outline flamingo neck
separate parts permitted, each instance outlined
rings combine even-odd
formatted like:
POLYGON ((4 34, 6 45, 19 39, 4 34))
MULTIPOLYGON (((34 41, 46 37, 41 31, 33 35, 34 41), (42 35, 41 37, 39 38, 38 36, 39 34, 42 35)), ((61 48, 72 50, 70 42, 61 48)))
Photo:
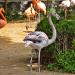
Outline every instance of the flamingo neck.
POLYGON ((2 19, 6 21, 6 17, 4 16, 2 12, 1 11, 0 15, 2 19))
POLYGON ((48 45, 53 43, 56 39, 56 35, 57 37, 56 33, 57 35, 56 30, 56 29, 52 21, 51 16, 52 15, 48 16, 49 25, 53 28, 52 29, 53 34, 51 39, 49 39, 48 44, 48 45))

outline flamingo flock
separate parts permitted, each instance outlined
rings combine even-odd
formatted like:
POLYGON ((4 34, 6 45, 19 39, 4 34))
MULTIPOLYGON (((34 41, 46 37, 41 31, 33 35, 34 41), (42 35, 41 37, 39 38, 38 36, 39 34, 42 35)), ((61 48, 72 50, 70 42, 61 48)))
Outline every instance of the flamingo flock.
MULTIPOLYGON (((46 13, 46 7, 44 3, 42 2, 40 1, 42 0, 34 0, 30 1, 27 1, 23 3, 25 4, 21 5, 21 9, 24 13, 29 19, 30 21, 30 17, 34 17, 37 13, 38 12, 44 12, 45 15, 46 13), (35 9, 36 7, 37 11, 35 9), (24 5, 25 5, 25 6, 24 7, 24 5)), ((2 14, 5 13, 4 9, 2 8, 0 8, 0 18, 1 16, 0 23, 0 28, 4 27, 7 23, 6 17, 2 14)), ((28 27, 25 28, 28 29, 28 27)))
POLYGON ((32 18, 35 19, 35 16, 37 13, 34 9, 31 1, 27 2, 25 2, 24 5, 21 5, 21 10, 23 11, 23 15, 24 15, 28 18, 29 24, 30 25, 26 25, 26 30, 28 30, 28 28, 32 26, 31 25, 30 23, 31 23, 30 19, 32 18), (25 6, 25 7, 24 8, 24 6, 25 6))
MULTIPOLYGON (((29 20, 29 24, 30 22, 30 18, 32 18, 30 17, 35 18, 38 13, 43 12, 44 12, 45 15, 46 13, 46 5, 42 2, 39 0, 34 0, 30 1, 25 1, 25 2, 21 4, 21 8, 20 9, 23 13, 29 20)), ((26 25, 26 30, 28 30, 29 26, 26 25)), ((29 25, 31 25, 30 23, 29 25)), ((39 19, 40 21, 40 18, 39 19)))
MULTIPOLYGON (((33 49, 37 49, 38 51, 38 59, 39 71, 40 73, 40 55, 42 48, 46 47, 51 44, 55 42, 57 35, 56 29, 52 21, 51 17, 54 16, 57 18, 58 21, 60 17, 55 13, 51 13, 47 14, 48 16, 47 15, 48 18, 49 24, 52 28, 52 30, 53 34, 51 39, 49 39, 47 35, 45 35, 47 34, 41 31, 36 31, 29 34, 24 38, 25 47, 31 46, 33 49)), ((28 1, 23 4, 25 5, 21 5, 21 9, 28 18, 33 17, 38 13, 40 12, 44 12, 45 15, 46 13, 46 5, 42 2, 40 1, 42 0, 33 0, 31 1, 30 2, 28 1), (36 9, 38 10, 35 10, 36 9)), ((67 15, 67 8, 70 7, 70 3, 74 4, 75 6, 75 0, 70 0, 72 1, 68 0, 64 0, 64 2, 63 0, 59 6, 60 7, 62 7, 64 9, 65 13, 65 19, 67 15)), ((2 8, 0 8, 0 18, 1 16, 0 23, 0 28, 4 27, 7 23, 6 17, 2 14, 5 13, 4 9, 2 8)), ((30 59, 31 67, 31 71, 32 69, 32 60, 33 56, 31 56, 31 61, 30 59)))
MULTIPOLYGON (((46 14, 46 5, 41 0, 32 0, 32 1, 26 1, 23 3, 23 5, 21 5, 21 11, 24 12, 24 14, 29 18, 29 21, 30 21, 30 17, 35 17, 39 12, 43 12, 44 14, 46 14), (24 6, 24 5, 26 5, 24 6), (35 10, 35 9, 37 9, 35 10)), ((67 16, 67 10, 68 10, 67 8, 69 8, 72 3, 73 6, 75 6, 75 0, 64 0, 59 4, 59 7, 62 7, 64 9, 64 13, 65 13, 65 20, 67 16)), ((3 8, 0 8, 0 17, 2 18, 0 19, 0 28, 4 27, 7 23, 6 17, 2 14, 5 13, 4 9, 3 8)), ((28 27, 25 28, 28 29, 28 27)), ((48 0, 45 0, 48 1, 48 0)))

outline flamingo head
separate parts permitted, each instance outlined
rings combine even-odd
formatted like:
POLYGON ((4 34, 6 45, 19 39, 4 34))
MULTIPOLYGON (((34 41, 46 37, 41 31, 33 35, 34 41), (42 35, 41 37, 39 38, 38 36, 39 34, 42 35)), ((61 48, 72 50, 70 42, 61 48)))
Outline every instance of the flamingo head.
POLYGON ((5 13, 4 7, 3 9, 1 6, 0 10, 0 14, 1 12, 5 13))
POLYGON ((55 17, 56 17, 57 20, 60 20, 60 17, 56 12, 51 14, 55 17))
POLYGON ((60 16, 55 12, 56 13, 48 13, 47 17, 52 16, 53 16, 59 21, 60 20, 60 16))

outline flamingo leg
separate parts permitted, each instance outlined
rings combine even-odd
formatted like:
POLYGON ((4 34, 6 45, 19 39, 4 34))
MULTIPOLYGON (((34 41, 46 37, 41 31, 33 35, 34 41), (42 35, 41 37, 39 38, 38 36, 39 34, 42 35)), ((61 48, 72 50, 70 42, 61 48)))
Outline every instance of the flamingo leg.
POLYGON ((65 21, 67 17, 67 8, 64 9, 65 13, 65 21))
POLYGON ((30 26, 31 22, 30 24, 30 18, 31 17, 27 16, 28 19, 27 19, 29 23, 29 24, 26 25, 26 30, 28 30, 30 26))
POLYGON ((28 20, 29 24, 28 27, 31 28, 32 28, 31 24, 32 23, 31 18, 31 17, 30 15, 28 20))
POLYGON ((40 73, 40 57, 41 49, 39 49, 38 60, 39 71, 40 73))
POLYGON ((30 69, 32 73, 32 68, 33 60, 34 52, 35 50, 33 48, 30 60, 30 69))
POLYGON ((40 23, 40 11, 38 14, 38 23, 40 23))
POLYGON ((33 55, 31 55, 30 64, 30 69, 32 73, 32 63, 33 55))

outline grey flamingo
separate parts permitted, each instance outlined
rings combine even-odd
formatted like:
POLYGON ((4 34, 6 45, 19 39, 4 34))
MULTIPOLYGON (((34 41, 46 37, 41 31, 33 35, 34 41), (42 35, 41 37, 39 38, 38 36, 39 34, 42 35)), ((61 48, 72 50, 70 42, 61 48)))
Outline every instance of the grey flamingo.
MULTIPOLYGON (((57 19, 58 21, 59 17, 57 14, 56 16, 54 12, 54 14, 49 13, 51 14, 48 14, 48 18, 49 24, 52 28, 53 34, 51 39, 48 38, 48 37, 44 32, 40 31, 36 31, 29 34, 27 34, 29 35, 24 38, 25 47, 31 46, 33 49, 37 49, 38 51, 38 59, 39 71, 40 73, 40 57, 41 49, 45 47, 46 47, 51 44, 56 40, 56 35, 57 37, 56 33, 57 35, 55 27, 52 21, 51 16, 55 16, 57 19)), ((30 61, 31 65, 31 71, 32 69, 32 56, 30 61)))

